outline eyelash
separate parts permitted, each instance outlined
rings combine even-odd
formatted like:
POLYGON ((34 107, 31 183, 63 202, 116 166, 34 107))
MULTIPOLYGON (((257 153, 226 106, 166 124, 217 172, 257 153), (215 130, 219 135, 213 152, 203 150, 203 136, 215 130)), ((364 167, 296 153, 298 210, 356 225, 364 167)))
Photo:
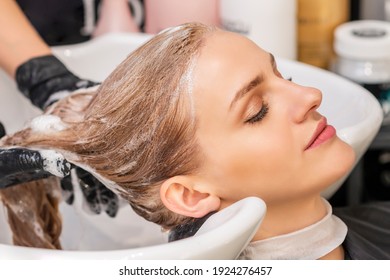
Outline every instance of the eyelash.
POLYGON ((263 102, 261 108, 259 112, 245 121, 245 123, 253 124, 262 120, 267 114, 269 110, 269 108, 268 104, 263 102))
MULTIPOLYGON (((245 123, 253 124, 262 120, 267 114, 269 110, 269 107, 267 103, 263 102, 260 110, 258 113, 247 120, 246 119, 245 123)), ((287 77, 289 78, 285 78, 285 80, 290 81, 292 81, 292 77, 287 77)))

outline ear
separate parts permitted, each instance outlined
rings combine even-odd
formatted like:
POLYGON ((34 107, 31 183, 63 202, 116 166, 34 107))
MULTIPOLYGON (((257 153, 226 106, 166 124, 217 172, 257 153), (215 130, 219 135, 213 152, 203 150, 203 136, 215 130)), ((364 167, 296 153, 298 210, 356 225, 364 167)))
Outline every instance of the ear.
POLYGON ((163 203, 168 209, 178 214, 190 217, 199 218, 204 216, 211 212, 219 209, 221 202, 219 197, 210 193, 211 189, 207 187, 205 183, 200 183, 196 181, 196 178, 189 176, 174 176, 163 183, 160 189, 160 196, 163 203))

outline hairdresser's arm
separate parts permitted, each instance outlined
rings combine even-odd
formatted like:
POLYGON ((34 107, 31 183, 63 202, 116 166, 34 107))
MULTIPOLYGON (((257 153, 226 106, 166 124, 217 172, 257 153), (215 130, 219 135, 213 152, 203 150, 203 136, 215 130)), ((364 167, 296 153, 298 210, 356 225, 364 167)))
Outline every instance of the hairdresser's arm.
POLYGON ((4 69, 11 77, 15 77, 15 73, 18 66, 32 57, 47 55, 51 54, 51 50, 41 38, 20 9, 15 0, 0 0, 0 67, 4 69))
MULTIPOLYGON (((66 95, 80 88, 87 88, 98 84, 97 83, 81 79, 69 71, 62 62, 53 56, 51 50, 41 38, 20 9, 15 0, 0 0, 0 68, 4 69, 6 73, 16 80, 19 89, 31 100, 33 104, 42 109, 66 95)), ((49 164, 50 160, 45 156, 53 155, 54 151, 43 153, 39 151, 24 149, 0 150, 0 189, 25 182, 41 179, 50 176, 64 177, 61 182, 62 187, 69 193, 68 203, 72 203, 73 195, 73 183, 69 175, 70 169, 69 164, 65 159, 56 161, 57 169, 48 167, 56 167, 49 164)), ((118 197, 87 172, 76 167, 76 171, 82 191, 90 209, 95 213, 106 212, 109 216, 114 217, 118 210, 118 197)), ((0 124, 0 138, 6 133, 0 124)))
POLYGON ((70 72, 62 62, 53 56, 50 49, 35 30, 18 6, 14 0, 0 0, 0 67, 4 69, 10 76, 16 80, 19 90, 36 106, 42 109, 70 93, 81 88, 87 88, 96 85, 97 83, 82 79, 70 72))

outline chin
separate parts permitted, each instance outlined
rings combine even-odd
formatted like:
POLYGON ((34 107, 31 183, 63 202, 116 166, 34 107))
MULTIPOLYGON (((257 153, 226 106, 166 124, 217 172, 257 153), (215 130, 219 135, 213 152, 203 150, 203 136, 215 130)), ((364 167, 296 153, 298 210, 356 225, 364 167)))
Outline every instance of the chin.
POLYGON ((348 144, 340 140, 340 145, 335 153, 335 156, 328 165, 331 172, 331 181, 329 185, 334 183, 346 175, 351 171, 355 164, 356 160, 356 156, 355 152, 352 147, 348 144))
POLYGON ((347 171, 350 171, 353 167, 356 161, 356 154, 354 150, 350 145, 345 142, 341 140, 341 149, 340 154, 342 161, 344 164, 347 171))
POLYGON ((345 176, 350 172, 353 167, 356 160, 356 156, 354 151, 352 147, 346 143, 340 140, 336 141, 338 142, 333 142, 332 146, 325 151, 318 155, 317 159, 318 165, 314 164, 315 166, 314 170, 312 170, 312 177, 309 178, 313 180, 315 186, 317 191, 322 191, 330 186, 345 176))

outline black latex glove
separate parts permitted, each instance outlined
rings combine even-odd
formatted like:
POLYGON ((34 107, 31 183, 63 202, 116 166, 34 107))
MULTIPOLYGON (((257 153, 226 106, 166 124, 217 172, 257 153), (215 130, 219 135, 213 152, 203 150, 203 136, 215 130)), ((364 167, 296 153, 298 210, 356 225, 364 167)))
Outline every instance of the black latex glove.
POLYGON ((33 58, 22 64, 17 68, 15 78, 18 88, 26 97, 30 99, 33 104, 39 108, 44 109, 49 105, 78 89, 87 88, 98 85, 98 83, 80 78, 71 73, 62 62, 52 55, 33 58))
MULTIPOLYGON (((115 217, 118 211, 119 207, 119 199, 117 195, 105 186, 92 175, 81 168, 77 167, 76 170, 76 180, 80 187, 83 194, 84 200, 90 212, 94 214, 99 214, 103 211, 105 211, 109 217, 115 217)), ((65 177, 61 181, 61 187, 63 191, 65 200, 68 204, 72 204, 74 200, 74 193, 73 174, 65 177)))
MULTIPOLYGON (((70 72, 62 62, 52 55, 48 55, 34 58, 24 63, 17 68, 15 80, 19 89, 24 95, 30 99, 33 104, 42 109, 44 109, 51 104, 79 89, 92 87, 99 84, 92 81, 82 79, 70 72)), ((108 189, 89 173, 78 167, 75 167, 77 177, 76 180, 82 191, 86 203, 91 212, 98 214, 104 211, 111 217, 115 216, 119 207, 119 200, 116 194, 108 189)), ((74 200, 74 182, 70 175, 65 177, 61 181, 61 185, 65 199, 68 204, 72 204, 74 200)))
POLYGON ((0 189, 10 187, 14 185, 40 179, 46 178, 50 176, 64 177, 70 174, 71 164, 60 154, 51 150, 42 150, 38 151, 21 148, 13 148, 9 149, 0 149, 0 189))
POLYGON ((75 167, 76 179, 82 191, 86 204, 92 213, 99 214, 104 211, 111 217, 115 217, 118 211, 119 205, 119 200, 117 195, 107 188, 99 181, 89 173, 82 169, 71 164, 59 153, 52 150, 32 150, 24 148, 13 148, 9 149, 0 149, 0 190, 15 185, 52 176, 60 177, 65 200, 68 204, 72 204, 74 199, 74 188, 72 180, 71 169, 75 167))
POLYGON ((2 123, 0 123, 0 137, 1 139, 4 135, 5 137, 6 132, 5 131, 4 125, 3 127, 2 123))
MULTIPOLYGON (((53 175, 59 177, 64 177, 70 174, 71 164, 64 159, 62 155, 53 151, 43 150, 39 151, 35 151, 23 148, 14 148, 10 149, 0 149, 0 189, 12 186, 18 184, 48 177, 53 175)), ((0 122, 0 138, 6 135, 4 127, 0 122)))
MULTIPOLYGON (((46 178, 50 176, 56 176, 61 178, 61 186, 65 201, 69 204, 73 204, 74 198, 74 187, 71 172, 71 168, 75 169, 76 180, 82 191, 86 203, 91 212, 95 214, 99 214, 104 211, 111 217, 115 217, 119 208, 119 199, 117 195, 107 188, 99 181, 89 173, 82 169, 71 164, 60 154, 52 150, 42 150, 38 151, 25 148, 0 149, 0 189, 9 187, 31 181, 46 178)), ((5 131, 4 127, 0 122, 0 138, 5 135, 5 131)))
POLYGON ((109 217, 115 217, 117 213, 119 206, 119 200, 116 194, 107 188, 99 181, 89 173, 84 170, 80 168, 76 168, 76 172, 78 180, 80 186, 88 207, 94 214, 99 214, 103 211, 105 211, 109 217))

